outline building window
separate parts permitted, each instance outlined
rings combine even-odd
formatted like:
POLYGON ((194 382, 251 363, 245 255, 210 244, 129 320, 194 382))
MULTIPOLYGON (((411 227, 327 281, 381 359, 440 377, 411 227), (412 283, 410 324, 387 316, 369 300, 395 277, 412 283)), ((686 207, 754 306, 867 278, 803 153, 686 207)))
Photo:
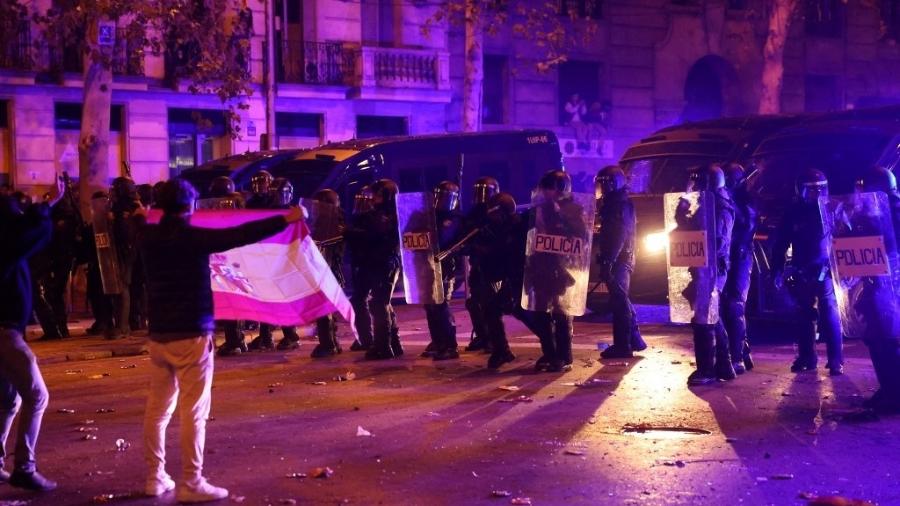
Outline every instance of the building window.
POLYGON ((841 97, 839 90, 837 77, 824 75, 808 75, 805 79, 805 112, 826 112, 835 111, 843 109, 841 97))
POLYGON ((503 124, 507 122, 506 106, 507 74, 507 58, 503 56, 486 55, 484 59, 484 66, 482 120, 484 124, 503 124))
POLYGON ((558 85, 560 109, 560 123, 564 125, 579 121, 586 122, 589 111, 596 105, 601 105, 600 80, 600 64, 596 62, 572 60, 559 65, 558 72, 559 81, 558 85), (571 102, 574 104, 583 103, 584 109, 570 107, 568 112, 566 105, 571 102))
POLYGON ((373 45, 385 47, 392 47, 395 43, 395 11, 394 0, 362 0, 361 5, 362 33, 363 44, 368 45, 373 45))
POLYGON ((838 37, 842 36, 843 8, 842 0, 806 0, 805 5, 805 27, 807 35, 823 37, 838 37))
POLYGON ((602 0, 559 0, 558 6, 558 11, 560 15, 578 19, 601 19, 602 15, 602 0))
MULTIPOLYGON (((58 102, 54 104, 54 126, 56 130, 80 130, 81 126, 82 110, 82 105, 79 103, 58 102)), ((112 104, 110 111, 110 131, 115 132, 121 132, 123 120, 123 106, 118 104, 112 104)))
POLYGON ((407 118, 403 117, 385 116, 375 116, 359 115, 356 120, 357 139, 369 138, 387 136, 401 136, 408 135, 408 123, 407 118))
POLYGON ((882 0, 881 3, 880 8, 882 20, 886 29, 886 34, 887 36, 896 40, 900 38, 900 0, 882 0))
POLYGON ((224 112, 219 110, 200 110, 173 108, 168 110, 169 150, 169 162, 170 176, 175 177, 185 170, 225 156, 228 152, 229 138, 226 133, 225 116, 224 112))
POLYGON ((278 136, 278 147, 283 148, 303 148, 314 147, 321 143, 323 116, 320 114, 306 113, 276 112, 275 123, 275 129, 278 136))
MULTIPOLYGON (((56 102, 54 107, 55 148, 54 159, 57 171, 67 172, 71 175, 78 174, 78 147, 80 139, 80 134, 82 114, 82 105, 78 103, 56 102)), ((124 109, 122 105, 115 104, 110 107, 110 126, 108 160, 110 177, 115 177, 121 174, 124 141, 122 135, 124 115, 124 109)))

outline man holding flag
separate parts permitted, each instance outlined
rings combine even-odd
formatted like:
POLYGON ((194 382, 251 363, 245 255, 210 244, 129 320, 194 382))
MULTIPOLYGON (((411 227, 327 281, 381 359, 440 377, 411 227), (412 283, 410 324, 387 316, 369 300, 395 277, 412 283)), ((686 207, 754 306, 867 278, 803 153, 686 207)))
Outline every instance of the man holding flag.
POLYGON ((295 206, 287 212, 229 228, 215 229, 198 228, 190 224, 197 192, 187 181, 175 179, 166 182, 160 191, 158 204, 164 213, 158 224, 148 225, 146 211, 137 210, 138 244, 146 271, 148 295, 151 383, 145 418, 144 436, 145 456, 150 469, 146 489, 148 495, 159 496, 175 488, 175 483, 165 471, 165 430, 178 403, 181 420, 181 441, 183 472, 176 495, 179 502, 199 502, 227 498, 228 490, 209 484, 202 475, 206 421, 210 412, 214 348, 213 290, 211 284, 210 255, 255 243, 283 231, 290 225, 303 219, 302 211, 295 206))

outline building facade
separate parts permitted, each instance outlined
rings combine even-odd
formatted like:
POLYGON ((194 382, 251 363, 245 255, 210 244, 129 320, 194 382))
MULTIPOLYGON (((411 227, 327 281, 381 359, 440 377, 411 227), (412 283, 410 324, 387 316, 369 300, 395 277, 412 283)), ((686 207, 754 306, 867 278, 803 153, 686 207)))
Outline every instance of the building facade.
MULTIPOLYGON (((273 123, 272 146, 305 147, 356 137, 454 132, 462 128, 463 28, 447 22, 422 30, 437 8, 432 3, 409 0, 274 0, 268 7, 263 0, 248 0, 254 29, 250 64, 255 90, 242 114, 242 137, 234 139, 225 133, 222 105, 217 97, 191 94, 173 72, 166 55, 128 58, 114 70, 110 172, 116 176, 126 163, 138 183, 150 183, 179 174, 181 170, 229 154, 260 149, 268 123, 273 123), (273 44, 274 109, 267 107, 263 89, 268 43, 273 44)), ((515 31, 515 18, 484 40, 482 129, 549 128, 560 138, 566 165, 583 188, 599 167, 615 161, 629 144, 657 129, 683 121, 751 113, 757 109, 769 2, 762 0, 559 0, 563 25, 574 32, 588 22, 597 25, 592 37, 568 48, 566 61, 541 71, 542 54, 531 38, 515 31)), ((782 108, 785 112, 824 111, 900 102, 900 0, 802 0, 786 46, 782 108)), ((55 56, 41 49, 39 30, 23 18, 14 44, 0 50, 0 182, 26 189, 48 185, 57 171, 76 173, 82 79, 78 51, 55 56)), ((29 3, 31 10, 46 9, 50 0, 29 3)), ((515 0, 491 4, 514 12, 515 0)))

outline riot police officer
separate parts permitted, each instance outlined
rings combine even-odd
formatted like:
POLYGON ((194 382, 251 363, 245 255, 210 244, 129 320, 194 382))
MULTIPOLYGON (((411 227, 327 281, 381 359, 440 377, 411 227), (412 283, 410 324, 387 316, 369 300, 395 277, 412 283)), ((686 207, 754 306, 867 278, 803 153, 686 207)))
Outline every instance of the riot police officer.
POLYGON ((758 213, 750 193, 746 185, 744 168, 738 162, 725 166, 725 175, 726 187, 731 194, 735 212, 735 219, 732 234, 730 257, 731 262, 725 287, 722 293, 721 316, 728 336, 732 363, 736 373, 741 374, 748 370, 752 370, 753 365, 747 333, 747 326, 745 313, 751 278, 753 263, 753 240, 756 230, 758 213))
MULTIPOLYGON (((535 310, 531 311, 531 317, 541 345, 542 354, 535 366, 536 370, 545 370, 549 372, 559 372, 571 369, 573 360, 572 351, 573 317, 560 308, 559 300, 576 281, 567 270, 560 255, 549 253, 536 253, 526 260, 526 270, 536 274, 530 278, 526 276, 523 289, 535 294, 535 310)), ((571 177, 563 170, 551 170, 541 177, 538 188, 543 197, 540 206, 546 229, 543 233, 561 236, 584 236, 584 230, 574 228, 585 226, 582 218, 583 208, 571 199, 571 177)), ((533 219, 539 209, 531 209, 533 219)))
MULTIPOLYGON (((423 356, 430 356, 436 361, 459 358, 455 321, 449 306, 449 302, 453 294, 456 272, 456 255, 449 255, 441 261, 441 270, 444 294, 443 303, 424 305, 431 341, 423 356)), ((462 225, 462 218, 458 210, 459 204, 459 185, 450 181, 443 181, 434 188, 434 204, 438 243, 441 251, 445 250, 454 244, 460 233, 462 225)))
MULTIPOLYGON (((864 407, 880 413, 891 414, 900 413, 900 336, 897 321, 900 316, 897 301, 900 294, 894 293, 892 297, 870 297, 871 310, 875 315, 867 325, 864 341, 868 348, 878 382, 879 388, 872 397, 863 402, 864 407)), ((900 194, 894 174, 888 169, 881 167, 875 167, 863 175, 859 185, 864 192, 882 192, 887 194, 896 245, 896 239, 900 233, 900 194)))
POLYGON ((350 346, 350 351, 365 351, 371 348, 373 339, 372 332, 372 324, 368 307, 368 299, 370 291, 368 284, 368 277, 365 273, 367 246, 364 235, 355 232, 361 227, 365 215, 373 209, 371 188, 363 185, 354 196, 354 203, 349 227, 345 231, 344 236, 350 258, 352 293, 350 297, 350 301, 354 311, 355 320, 353 324, 357 332, 358 337, 350 346))
MULTIPOLYGON (((484 312, 490 309, 486 307, 487 302, 491 297, 492 288, 482 282, 485 278, 478 251, 469 251, 469 259, 470 269, 467 281, 470 293, 465 303, 473 327, 471 339, 465 350, 469 351, 491 351, 492 340, 485 321, 484 312)), ((495 178, 488 176, 483 176, 476 180, 473 189, 473 207, 466 217, 464 227, 466 233, 485 224, 489 200, 500 192, 499 182, 495 178)))
MULTIPOLYGON (((724 170, 717 164, 710 164, 691 169, 688 191, 706 191, 713 194, 714 222, 715 251, 709 252, 715 256, 711 260, 715 262, 715 275, 714 286, 709 288, 720 293, 725 285, 730 264, 730 245, 734 222, 734 206, 726 188, 724 170)), ((694 337, 695 356, 697 369, 688 378, 688 385, 698 385, 707 384, 718 380, 732 380, 736 375, 731 360, 728 336, 720 317, 711 322, 695 317, 692 326, 694 337)), ((676 213, 676 221, 682 226, 687 208, 681 205, 676 213)), ((711 292, 693 295, 699 300, 716 301, 711 292)), ((704 288, 698 284, 695 290, 704 288)))
POLYGON ((630 279, 634 268, 634 255, 636 224, 636 216, 633 204, 629 198, 625 174, 618 166, 608 166, 600 169, 594 181, 600 197, 598 211, 599 232, 598 237, 600 251, 597 258, 600 268, 600 278, 608 287, 610 305, 613 316, 613 345, 601 352, 601 358, 628 358, 633 356, 633 351, 641 351, 647 348, 641 336, 637 323, 634 308, 629 298, 630 279))
MULTIPOLYGON (((217 355, 222 357, 233 356, 249 351, 245 341, 245 337, 243 331, 243 322, 234 320, 221 321, 225 336, 225 342, 221 345, 217 351, 217 355)), ((229 176, 222 176, 218 176, 212 180, 208 189, 208 194, 210 198, 219 199, 223 208, 243 208, 243 201, 235 191, 235 186, 233 181, 229 176)))
MULTIPOLYGON (((272 178, 267 171, 261 171, 251 178, 252 197, 246 203, 247 209, 288 209, 292 204, 294 199, 292 182, 285 178, 272 178)), ((273 326, 260 321, 259 330, 259 335, 251 341, 248 347, 251 350, 269 350, 276 348, 272 336, 273 326)), ((284 351, 296 349, 300 347, 300 338, 294 326, 281 326, 283 336, 277 345, 277 350, 284 351)))
POLYGON ((113 339, 129 336, 130 331, 131 303, 131 290, 132 278, 137 260, 137 251, 135 241, 136 231, 131 219, 132 214, 140 207, 139 197, 134 181, 127 177, 118 177, 113 180, 109 194, 112 218, 111 229, 111 239, 115 244, 117 256, 118 270, 122 279, 122 294, 110 296, 113 303, 116 328, 106 334, 106 338, 113 339))
MULTIPOLYGON (((391 299, 398 278, 400 267, 400 249, 397 220, 396 199, 399 190, 397 184, 389 179, 381 179, 372 184, 372 209, 363 213, 355 218, 352 226, 347 228, 345 236, 351 244, 365 245, 365 254, 358 257, 354 253, 354 262, 359 262, 358 269, 354 271, 354 291, 361 287, 365 292, 358 294, 354 292, 354 297, 357 301, 368 300, 367 307, 362 309, 368 312, 371 320, 373 337, 371 346, 366 352, 366 359, 371 360, 391 359, 403 354, 391 299), (360 284, 355 280, 360 277, 360 284)), ((365 329, 358 327, 361 341, 365 329)))
MULTIPOLYGON (((330 314, 316 320, 316 331, 319 343, 311 353, 311 358, 320 358, 340 354, 342 350, 337 338, 337 328, 334 314, 330 314)), ((344 243, 341 241, 319 246, 321 253, 330 266, 333 275, 342 288, 345 284, 342 267, 343 263, 344 243)), ((313 194, 312 200, 316 201, 329 206, 337 213, 338 222, 336 232, 343 235, 344 227, 343 213, 340 207, 339 195, 333 189, 322 189, 313 194)))
POLYGON ((787 280, 788 286, 801 311, 802 326, 798 340, 798 355, 791 367, 792 373, 813 370, 818 366, 815 345, 817 325, 820 338, 826 342, 828 360, 826 365, 831 375, 843 374, 842 336, 833 283, 830 276, 828 248, 831 234, 823 220, 818 198, 828 196, 828 183, 826 177, 821 171, 810 169, 803 172, 796 181, 796 199, 786 210, 776 234, 773 250, 772 270, 775 287, 780 289, 785 283, 786 250, 792 246, 791 273, 787 280))
POLYGON ((272 174, 265 170, 261 170, 252 176, 250 181, 251 195, 246 204, 247 209, 267 209, 272 208, 272 195, 270 190, 274 180, 272 174))

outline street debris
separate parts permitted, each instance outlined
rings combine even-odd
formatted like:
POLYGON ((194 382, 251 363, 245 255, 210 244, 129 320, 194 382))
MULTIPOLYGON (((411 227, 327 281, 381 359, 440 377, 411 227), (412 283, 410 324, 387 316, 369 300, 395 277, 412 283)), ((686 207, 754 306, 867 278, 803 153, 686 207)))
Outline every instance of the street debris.
POLYGON ((491 497, 498 498, 506 497, 510 497, 512 495, 510 491, 504 490, 493 490, 491 493, 491 497))
POLYGON ((143 497, 143 494, 136 492, 126 492, 122 493, 113 493, 101 494, 93 497, 91 501, 94 504, 103 504, 112 502, 128 500, 143 497))
POLYGON ((513 385, 505 385, 497 387, 500 390, 514 392, 520 390, 520 387, 513 385))
POLYGON ((288 498, 286 499, 281 499, 279 500, 279 504, 281 504, 291 506, 295 506, 297 503, 296 499, 288 498))
POLYGON ((115 409, 113 408, 100 408, 96 410, 97 415, 98 414, 104 414, 115 413, 115 409))
POLYGON ((665 433, 678 433, 686 435, 708 435, 712 433, 708 430, 696 428, 679 426, 657 426, 643 423, 641 424, 626 424, 621 431, 624 433, 635 433, 642 434, 658 432, 665 433))
POLYGON ((356 374, 352 372, 348 371, 348 372, 342 375, 339 375, 333 378, 334 381, 342 382, 345 381, 351 381, 355 379, 356 379, 356 374))
POLYGON ((356 436, 359 437, 372 437, 373 435, 371 432, 365 429, 361 426, 358 426, 356 436))
POLYGON ((794 475, 789 473, 782 473, 780 474, 776 474, 771 476, 770 479, 773 480, 792 480, 794 477, 794 475))
POLYGON ((75 410, 73 409, 61 408, 57 410, 57 413, 68 414, 74 414, 75 412, 75 410))
POLYGON ((610 344, 608 343, 603 342, 600 342, 596 343, 598 351, 603 351, 610 347, 610 344))
POLYGON ((583 387, 593 387, 606 384, 611 384, 615 381, 605 379, 597 378, 593 378, 582 381, 568 382, 562 382, 562 386, 570 386, 582 388, 583 387))
POLYGON ((320 386, 324 386, 328 384, 324 381, 315 381, 310 383, 311 385, 320 386))
POLYGON ((763 477, 759 476, 755 478, 755 479, 757 483, 762 483, 767 482, 769 481, 767 477, 763 477))
POLYGON ((290 473, 285 476, 286 478, 293 479, 304 479, 308 477, 307 473, 293 472, 295 473, 290 473))
POLYGON ((511 500, 510 504, 514 505, 523 506, 531 506, 532 504, 531 499, 527 497, 516 497, 511 500))
POLYGON ((246 500, 246 496, 231 496, 230 498, 232 502, 238 503, 242 503, 246 500))
POLYGON ((68 369, 64 371, 66 375, 75 375, 83 373, 83 369, 68 369))
POLYGON ((285 385, 281 382, 276 382, 268 385, 268 388, 273 388, 282 387, 285 385))
POLYGON ((593 359, 589 358, 585 359, 580 359, 582 360, 582 364, 584 368, 589 368, 593 367, 595 363, 593 359))
POLYGON ((673 360, 669 363, 672 365, 678 365, 682 364, 682 362, 677 360, 673 360))
POLYGON ((427 413, 427 416, 432 417, 440 417, 441 415, 441 414, 437 412, 432 411, 427 413))
POLYGON ((673 461, 664 461, 663 464, 665 466, 675 467, 682 468, 686 466, 686 463, 682 460, 675 460, 673 461))
POLYGON ((583 450, 577 449, 567 449, 563 452, 567 455, 578 456, 583 456, 587 453, 583 450))
POLYGON ((509 403, 528 403, 533 402, 533 398, 525 395, 521 395, 513 398, 500 399, 500 402, 509 403))
POLYGON ((333 476, 334 472, 330 467, 320 467, 312 470, 309 474, 310 477, 315 478, 321 479, 325 479, 329 478, 333 476))
POLYGON ((92 432, 100 430, 96 427, 80 426, 76 428, 77 433, 78 432, 92 432))
POLYGON ((122 452, 123 452, 130 448, 131 444, 127 441, 121 438, 120 438, 115 441, 117 451, 122 452))
POLYGON ((604 365, 608 366, 625 367, 629 366, 629 362, 621 361, 617 361, 619 362, 609 362, 604 365))
POLYGON ((137 368, 137 365, 135 364, 130 364, 128 365, 120 366, 120 369, 124 369, 122 370, 129 369, 133 369, 137 368))
POLYGON ((91 425, 95 423, 95 420, 91 419, 86 419, 82 421, 83 426, 84 425, 91 425))
POLYGON ((105 377, 109 377, 111 373, 102 373, 100 374, 96 374, 90 375, 89 374, 88 379, 101 379, 105 377))
POLYGON ((875 506, 875 504, 871 502, 859 499, 855 499, 839 496, 816 496, 811 493, 801 493, 799 498, 808 500, 808 506, 875 506))
POLYGON ((87 433, 82 438, 82 440, 88 441, 92 440, 96 440, 98 439, 96 435, 95 434, 87 433))

